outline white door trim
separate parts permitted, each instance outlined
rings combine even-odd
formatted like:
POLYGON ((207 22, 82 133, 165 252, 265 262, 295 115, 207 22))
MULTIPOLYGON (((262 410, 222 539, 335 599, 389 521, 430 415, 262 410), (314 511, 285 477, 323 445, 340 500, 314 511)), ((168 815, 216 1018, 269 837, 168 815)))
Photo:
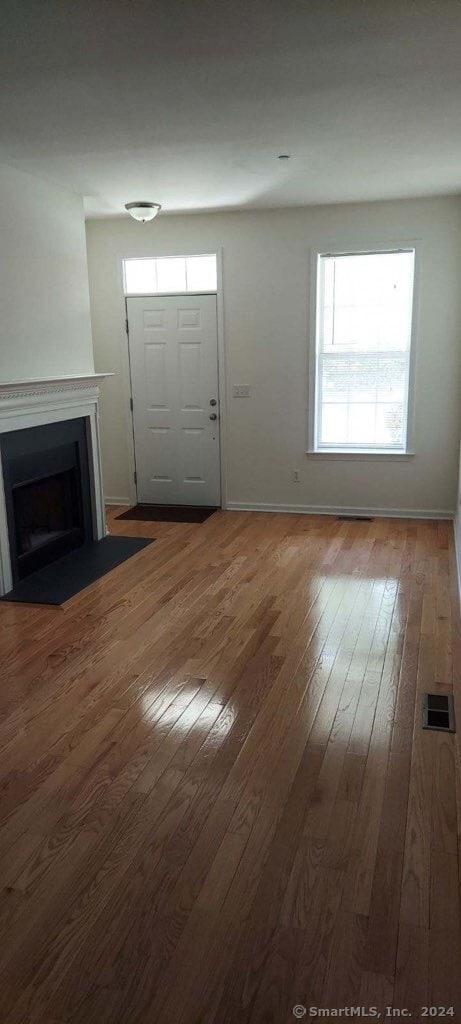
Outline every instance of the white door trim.
MULTIPOLYGON (((187 248, 149 251, 131 251, 117 257, 117 267, 123 319, 120 340, 126 392, 128 399, 125 412, 126 416, 130 481, 129 502, 133 505, 137 503, 137 493, 134 478, 136 464, 133 431, 133 422, 130 402, 132 395, 128 337, 126 329, 127 319, 127 307, 124 286, 123 263, 125 259, 141 257, 159 257, 200 255, 196 246, 187 248)), ((227 508, 228 424, 224 322, 223 279, 223 247, 207 247, 206 255, 216 254, 217 264, 217 290, 216 294, 217 308, 217 331, 218 375, 220 398, 220 465, 221 487, 221 508, 227 508)), ((189 292, 183 294, 192 295, 195 293, 189 292)))

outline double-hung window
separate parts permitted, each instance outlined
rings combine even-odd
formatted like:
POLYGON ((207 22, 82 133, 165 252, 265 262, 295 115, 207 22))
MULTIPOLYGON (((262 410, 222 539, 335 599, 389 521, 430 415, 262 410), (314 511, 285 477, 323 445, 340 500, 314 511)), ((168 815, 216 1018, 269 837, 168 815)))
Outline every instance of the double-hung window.
POLYGON ((408 423, 415 249, 410 247, 390 251, 322 253, 317 256, 315 347, 314 387, 311 393, 310 441, 309 450, 315 452, 367 452, 403 454, 408 451, 408 423))

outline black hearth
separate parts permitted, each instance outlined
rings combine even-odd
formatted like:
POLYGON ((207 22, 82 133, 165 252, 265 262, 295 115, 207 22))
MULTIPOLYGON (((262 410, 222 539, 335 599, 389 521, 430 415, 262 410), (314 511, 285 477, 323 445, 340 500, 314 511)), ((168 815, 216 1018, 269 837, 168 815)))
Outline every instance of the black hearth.
POLYGON ((1 441, 2 462, 13 581, 15 585, 28 576, 71 551, 93 540, 93 527, 86 424, 84 417, 3 434, 1 441))

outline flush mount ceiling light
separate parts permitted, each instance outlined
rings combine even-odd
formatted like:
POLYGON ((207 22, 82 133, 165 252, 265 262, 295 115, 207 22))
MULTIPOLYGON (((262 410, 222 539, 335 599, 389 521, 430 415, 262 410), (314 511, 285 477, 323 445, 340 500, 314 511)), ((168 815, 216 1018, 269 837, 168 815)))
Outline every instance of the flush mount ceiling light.
POLYGON ((137 221, 142 222, 150 221, 157 215, 161 208, 161 204, 145 201, 138 201, 125 204, 125 208, 130 215, 137 221))

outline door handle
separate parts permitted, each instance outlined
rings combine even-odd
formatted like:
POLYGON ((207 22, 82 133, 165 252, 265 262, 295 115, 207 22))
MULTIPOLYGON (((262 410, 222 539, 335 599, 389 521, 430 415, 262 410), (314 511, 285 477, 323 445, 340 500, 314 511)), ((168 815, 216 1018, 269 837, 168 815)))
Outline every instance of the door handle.
POLYGON ((218 418, 216 413, 212 413, 209 415, 209 419, 213 421, 217 420, 217 418, 218 418))

